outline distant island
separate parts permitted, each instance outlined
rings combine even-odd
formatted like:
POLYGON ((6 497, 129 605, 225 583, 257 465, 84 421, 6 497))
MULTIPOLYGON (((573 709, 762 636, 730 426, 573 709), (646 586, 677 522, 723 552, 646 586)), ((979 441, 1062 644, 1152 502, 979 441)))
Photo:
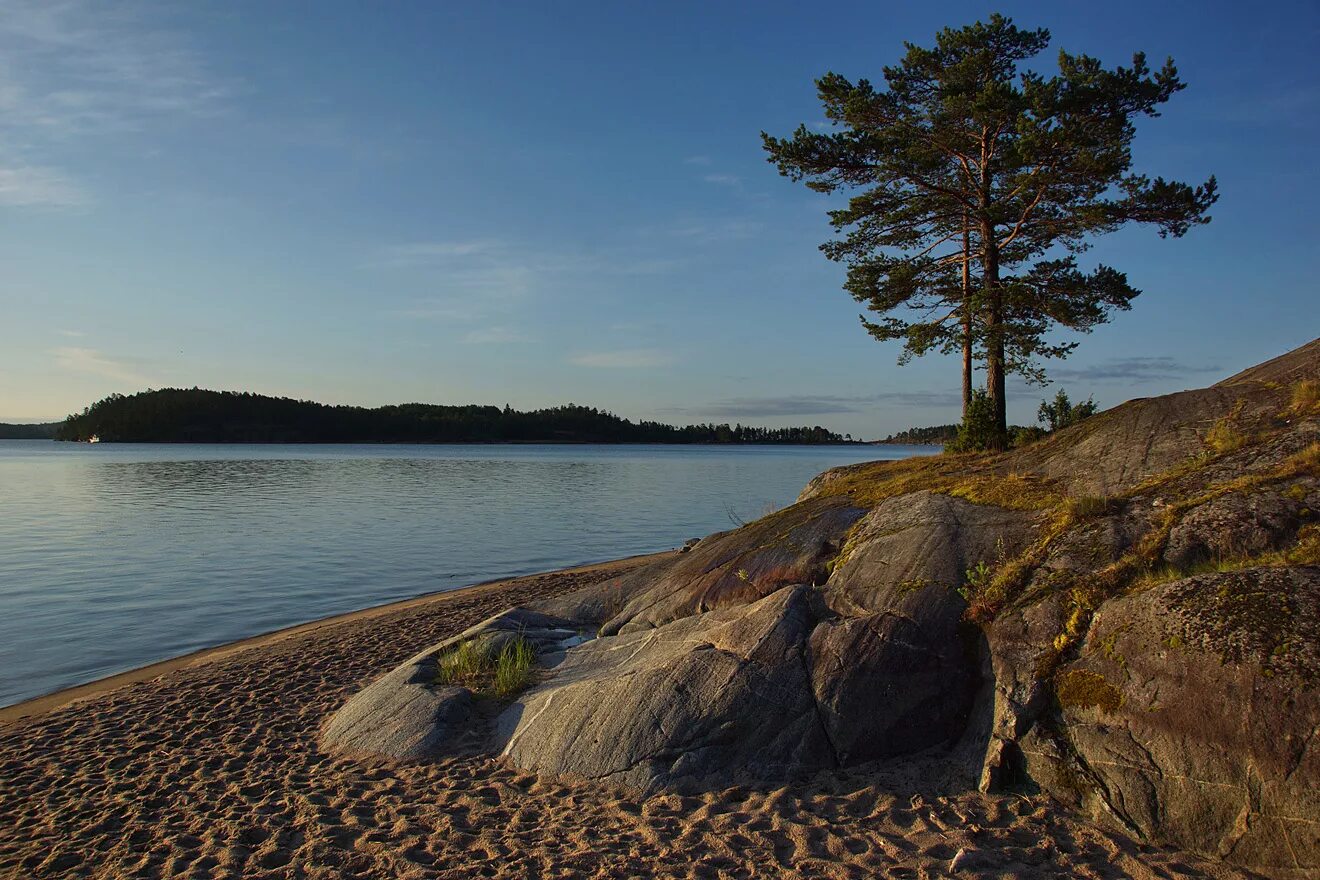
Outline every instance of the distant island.
POLYGON ((13 439, 52 439, 62 423, 56 422, 46 423, 19 424, 13 423, 0 423, 0 440, 13 439))
POLYGON ((956 438, 958 430, 958 424, 916 427, 890 435, 882 440, 872 441, 877 444, 916 445, 943 445, 950 442, 956 438))
POLYGON ((456 406, 412 403, 371 408, 328 404, 248 393, 197 389, 163 389, 106 397, 54 427, 53 439, 68 441, 242 443, 442 443, 454 442, 505 443, 836 444, 856 441, 819 426, 774 428, 708 423, 679 427, 652 421, 632 421, 595 408, 573 404, 525 412, 506 407, 474 405, 456 406))

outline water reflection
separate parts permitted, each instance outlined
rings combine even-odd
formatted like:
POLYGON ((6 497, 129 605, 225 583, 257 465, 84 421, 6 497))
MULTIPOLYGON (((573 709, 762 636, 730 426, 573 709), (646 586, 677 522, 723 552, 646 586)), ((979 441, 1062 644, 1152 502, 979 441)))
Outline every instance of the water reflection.
POLYGON ((478 447, 103 446, 0 441, 0 705, 198 648, 351 609, 490 578, 659 549, 729 526, 729 511, 751 520, 769 504, 788 504, 810 477, 828 466, 877 457, 871 448, 478 447))

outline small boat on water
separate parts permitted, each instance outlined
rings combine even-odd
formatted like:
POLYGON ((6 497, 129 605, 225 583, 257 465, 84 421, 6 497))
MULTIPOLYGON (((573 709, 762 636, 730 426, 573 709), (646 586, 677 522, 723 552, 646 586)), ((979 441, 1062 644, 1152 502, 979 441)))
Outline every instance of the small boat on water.
POLYGON ((99 435, 93 434, 88 439, 86 442, 91 443, 97 443, 101 442, 99 435))

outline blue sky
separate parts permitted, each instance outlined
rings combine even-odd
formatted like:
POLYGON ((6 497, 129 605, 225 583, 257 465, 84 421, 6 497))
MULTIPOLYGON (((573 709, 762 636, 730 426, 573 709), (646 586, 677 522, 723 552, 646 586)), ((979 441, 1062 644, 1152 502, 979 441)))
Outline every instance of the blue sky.
MULTIPOLYGON (((194 384, 365 405, 407 401, 542 406, 575 400, 635 418, 822 425, 868 437, 957 418, 958 364, 934 357, 899 369, 896 348, 872 342, 857 323, 858 306, 840 288, 842 272, 816 250, 829 235, 823 199, 779 177, 760 151, 759 131, 781 134, 822 119, 812 80, 826 71, 873 78, 911 42, 1002 9, 1021 25, 1050 27, 1058 46, 1127 64, 1134 49, 1175 58, 1189 87, 1137 135, 1138 169, 1193 182, 1218 174, 1223 194, 1211 225, 1173 242, 1140 228, 1103 238, 1085 260, 1114 264, 1145 292, 1130 312, 1094 332, 1054 374, 1068 391, 1103 404, 1205 384, 1320 334, 1315 253, 1320 105, 1320 7, 1313 3, 834 3, 823 16, 804 3, 156 3, 0 2, 0 420, 57 418, 109 393, 194 384)), ((1018 388, 1009 416, 1028 423, 1044 391, 1018 388)))

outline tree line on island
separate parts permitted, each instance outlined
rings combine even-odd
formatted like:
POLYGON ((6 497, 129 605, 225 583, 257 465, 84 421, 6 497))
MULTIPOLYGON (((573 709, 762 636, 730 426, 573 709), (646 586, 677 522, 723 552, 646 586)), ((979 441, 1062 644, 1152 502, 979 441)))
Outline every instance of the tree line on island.
POLYGON ((60 424, 56 422, 49 423, 0 423, 0 440, 19 439, 41 439, 48 440, 53 438, 60 424))
POLYGON ((130 395, 111 395, 68 417, 55 431, 56 440, 130 442, 261 442, 284 443, 325 442, 356 443, 393 442, 532 442, 782 444, 818 444, 850 442, 851 438, 818 426, 775 428, 722 424, 670 425, 652 421, 635 422, 596 408, 572 404, 523 412, 507 406, 406 404, 370 408, 327 404, 240 392, 193 389, 157 389, 130 395))

